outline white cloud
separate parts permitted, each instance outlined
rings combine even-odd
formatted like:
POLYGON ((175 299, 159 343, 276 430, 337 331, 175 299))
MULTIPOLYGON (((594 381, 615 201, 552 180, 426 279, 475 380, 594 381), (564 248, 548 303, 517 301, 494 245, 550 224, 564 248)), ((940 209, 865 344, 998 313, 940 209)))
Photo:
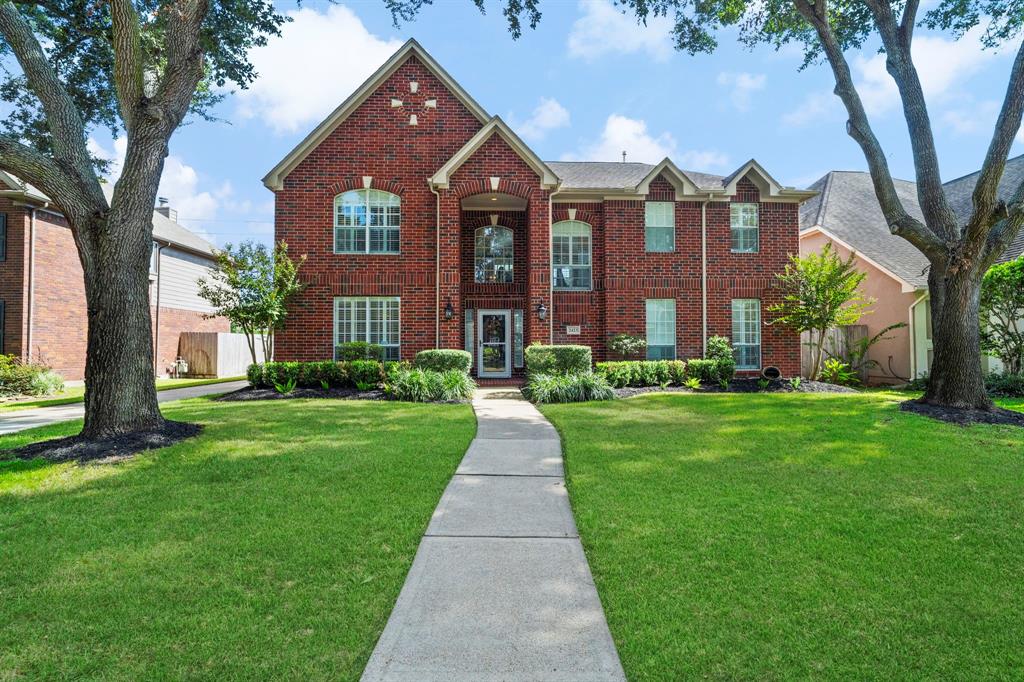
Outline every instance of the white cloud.
POLYGON ((730 99, 734 107, 740 111, 749 111, 753 93, 764 89, 766 82, 766 75, 743 72, 720 72, 717 78, 718 85, 723 87, 730 88, 730 99))
POLYGON ((266 46, 254 48, 248 55, 260 77, 247 89, 237 92, 238 115, 244 118, 258 118, 278 133, 294 132, 301 127, 321 120, 350 94, 401 46, 401 40, 380 38, 370 33, 353 11, 343 5, 331 5, 322 13, 309 7, 287 12, 293 21, 284 25, 280 38, 271 38, 266 46))
POLYGON ((969 108, 952 109, 944 112, 941 117, 941 122, 953 132, 958 135, 969 135, 981 132, 992 133, 999 108, 999 103, 993 100, 989 100, 975 103, 969 108))
POLYGON ((605 126, 598 140, 584 146, 579 154, 564 154, 562 160, 620 161, 624 150, 627 154, 627 162, 659 163, 665 157, 673 158, 679 165, 698 170, 708 170, 722 168, 728 164, 728 157, 720 152, 713 150, 690 150, 679 152, 677 142, 671 133, 665 132, 655 136, 649 132, 645 121, 631 118, 618 114, 612 114, 606 121, 605 126))
POLYGON ((840 102, 831 91, 820 91, 807 94, 797 108, 785 113, 782 117, 783 124, 788 127, 801 127, 822 119, 830 118, 840 110, 840 102))
POLYGON ((569 125, 570 119, 569 111, 562 106, 558 101, 552 98, 542 97, 538 105, 527 120, 517 124, 511 114, 509 118, 510 124, 523 138, 530 140, 542 140, 548 131, 569 125))
MULTIPOLYGON (((925 96, 930 101, 938 101, 993 59, 998 58, 998 54, 991 50, 983 50, 979 38, 984 31, 984 27, 976 27, 958 40, 949 40, 935 36, 920 36, 913 41, 912 53, 925 96)), ((868 115, 878 115, 886 113, 899 105, 899 97, 895 82, 886 70, 886 58, 884 54, 875 54, 869 57, 858 55, 854 58, 853 68, 858 77, 856 86, 868 115)))
POLYGON ((568 51, 570 56, 590 61, 607 54, 622 54, 645 53, 655 61, 664 62, 671 57, 673 50, 671 39, 673 21, 666 17, 649 17, 646 26, 640 24, 630 15, 625 14, 608 0, 580 0, 579 7, 582 14, 572 25, 568 39, 568 51))

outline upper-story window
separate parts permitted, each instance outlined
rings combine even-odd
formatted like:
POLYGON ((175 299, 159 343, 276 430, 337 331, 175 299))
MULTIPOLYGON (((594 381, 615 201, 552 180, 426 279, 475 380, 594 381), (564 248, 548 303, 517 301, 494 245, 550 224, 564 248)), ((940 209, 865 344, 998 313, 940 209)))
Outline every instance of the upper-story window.
POLYGON ((552 225, 552 280, 554 289, 573 290, 590 290, 592 283, 592 264, 591 225, 580 221, 563 221, 552 225))
POLYGON ((480 283, 513 283, 513 231, 507 228, 495 225, 478 228, 475 232, 474 262, 475 268, 475 282, 480 283))
POLYGON ((675 248, 675 206, 673 202, 649 201, 645 203, 645 251, 650 252, 673 252, 675 248))
POLYGON ((335 253, 400 253, 399 240, 401 216, 401 200, 399 196, 381 190, 364 189, 348 191, 335 197, 335 253))
POLYGON ((730 207, 731 239, 731 251, 739 253, 754 253, 759 251, 759 208, 757 203, 732 203, 730 207))

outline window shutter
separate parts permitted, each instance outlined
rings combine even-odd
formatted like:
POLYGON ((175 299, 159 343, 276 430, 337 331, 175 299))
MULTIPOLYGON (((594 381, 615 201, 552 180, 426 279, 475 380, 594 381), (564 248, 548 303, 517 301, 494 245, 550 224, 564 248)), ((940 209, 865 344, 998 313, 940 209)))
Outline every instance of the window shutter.
POLYGON ((465 335, 465 350, 470 353, 471 361, 471 369, 475 363, 474 342, 475 342, 474 333, 475 309, 466 309, 464 312, 465 317, 464 321, 465 335))
POLYGON ((513 311, 513 353, 514 351, 513 363, 515 368, 520 368, 524 367, 524 353, 523 314, 523 310, 517 309, 513 311))

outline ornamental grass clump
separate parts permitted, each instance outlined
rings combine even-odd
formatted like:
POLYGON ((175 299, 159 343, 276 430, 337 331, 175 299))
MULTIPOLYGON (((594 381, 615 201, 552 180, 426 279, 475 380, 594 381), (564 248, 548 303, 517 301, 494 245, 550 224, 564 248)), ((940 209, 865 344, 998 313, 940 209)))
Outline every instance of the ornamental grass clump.
POLYGON ((615 399, 614 391, 605 378, 598 374, 588 372, 568 375, 548 374, 532 374, 523 390, 528 399, 536 403, 559 403, 580 402, 615 399))
POLYGON ((464 372, 457 370, 449 370, 441 372, 427 369, 414 368, 397 370, 389 378, 384 388, 393 399, 411 402, 461 402, 471 399, 476 388, 475 382, 464 372))

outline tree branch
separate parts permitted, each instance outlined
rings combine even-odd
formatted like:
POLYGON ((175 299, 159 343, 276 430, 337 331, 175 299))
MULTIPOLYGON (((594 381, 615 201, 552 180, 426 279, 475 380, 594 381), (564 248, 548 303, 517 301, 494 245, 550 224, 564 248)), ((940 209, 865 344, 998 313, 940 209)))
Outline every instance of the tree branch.
POLYGON ((131 0, 109 0, 112 20, 112 45, 114 52, 114 70, 113 75, 122 117, 126 130, 132 130, 137 109, 143 102, 145 96, 144 87, 143 57, 141 51, 140 22, 139 17, 131 0))
POLYGON ((1024 42, 1022 42, 1015 59, 1003 103, 983 165, 973 192, 973 214, 968 222, 966 233, 968 241, 982 241, 985 232, 992 224, 994 219, 998 221, 998 214, 1009 212, 998 203, 998 186, 1003 175, 1007 158, 1015 137, 1020 128, 1024 111, 1024 42))
POLYGON ((26 20, 9 0, 0 0, 0 31, 14 53, 27 79, 31 91, 42 103, 53 141, 54 155, 57 161, 70 167, 78 176, 75 183, 91 201, 106 204, 93 169, 91 158, 87 150, 84 125, 74 102, 58 78, 26 20))
POLYGON ((907 0, 904 10, 899 29, 901 37, 908 46, 911 43, 915 26, 917 12, 919 8, 919 0, 907 0))
POLYGON ((943 189, 931 123, 918 72, 913 62, 910 38, 902 35, 888 0, 867 0, 867 5, 871 10, 886 53, 886 68, 897 85, 911 142, 915 168, 919 202, 928 227, 948 241, 959 239, 958 220, 950 205, 943 189))
POLYGON ((167 65, 155 98, 167 119, 165 123, 173 130, 179 125, 192 101, 197 86, 202 78, 204 69, 204 56, 201 40, 202 24, 208 10, 208 0, 179 0, 162 11, 173 12, 175 16, 169 21, 165 42, 167 65))
POLYGON ((986 238, 981 253, 981 266, 985 272, 1006 250, 1024 226, 1024 180, 1022 180, 1009 200, 1003 207, 1005 211, 1004 216, 993 225, 986 238))
POLYGON ((875 191, 891 233, 902 237, 914 245, 932 261, 944 261, 947 257, 946 243, 926 226, 908 214, 898 197, 884 152, 872 130, 861 100, 855 88, 848 64, 841 48, 828 22, 825 0, 818 0, 812 4, 809 0, 794 0, 796 8, 815 29, 834 74, 836 85, 834 92, 842 100, 849 116, 847 132, 860 146, 868 164, 875 191))
POLYGON ((82 195, 76 191, 77 185, 74 179, 70 178, 63 168, 49 157, 10 137, 0 135, 0 170, 13 174, 20 180, 35 186, 55 202, 60 209, 68 214, 76 213, 80 215, 106 209, 106 204, 95 206, 83 201, 82 195))

